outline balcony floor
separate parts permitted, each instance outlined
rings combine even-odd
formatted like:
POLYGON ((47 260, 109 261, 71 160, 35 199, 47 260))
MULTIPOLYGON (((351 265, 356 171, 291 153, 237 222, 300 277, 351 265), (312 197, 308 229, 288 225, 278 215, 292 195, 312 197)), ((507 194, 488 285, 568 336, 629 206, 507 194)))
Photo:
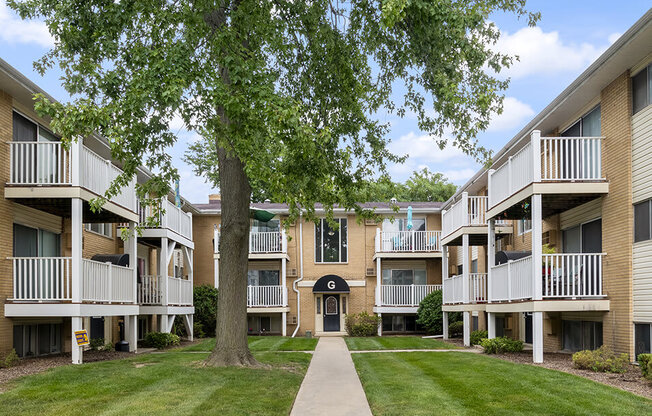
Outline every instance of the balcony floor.
MULTIPOLYGON (((463 235, 469 235, 469 245, 474 246, 480 246, 487 245, 488 225, 475 225, 473 226, 468 226, 462 227, 442 239, 442 244, 450 246, 463 246, 463 235)), ((513 230, 512 226, 501 226, 499 227, 495 227, 495 234, 497 240, 508 234, 512 234, 513 230)))
POLYGON ((6 317, 77 317, 100 316, 114 316, 135 315, 139 315, 139 305, 135 304, 114 304, 72 303, 54 302, 50 303, 42 302, 16 302, 12 303, 6 303, 4 311, 6 317))
POLYGON ((416 258, 442 258, 442 251, 433 251, 427 252, 423 252, 376 252, 373 257, 373 261, 379 258, 391 258, 395 259, 416 258))
POLYGON ((488 303, 485 310, 488 312, 502 313, 521 312, 573 312, 610 311, 610 300, 605 298, 597 299, 546 299, 535 301, 530 300, 499 303, 488 303))

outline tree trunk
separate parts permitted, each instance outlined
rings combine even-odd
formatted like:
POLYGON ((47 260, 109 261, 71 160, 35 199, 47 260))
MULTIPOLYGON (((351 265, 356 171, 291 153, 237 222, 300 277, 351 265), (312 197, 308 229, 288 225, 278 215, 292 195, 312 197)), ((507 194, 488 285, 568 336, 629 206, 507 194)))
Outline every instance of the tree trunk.
POLYGON ((249 350, 247 339, 247 282, 250 220, 249 216, 251 188, 242 163, 237 156, 228 153, 225 149, 217 146, 221 199, 221 222, 219 277, 219 296, 217 312, 216 345, 205 364, 211 366, 255 366, 259 365, 249 350))

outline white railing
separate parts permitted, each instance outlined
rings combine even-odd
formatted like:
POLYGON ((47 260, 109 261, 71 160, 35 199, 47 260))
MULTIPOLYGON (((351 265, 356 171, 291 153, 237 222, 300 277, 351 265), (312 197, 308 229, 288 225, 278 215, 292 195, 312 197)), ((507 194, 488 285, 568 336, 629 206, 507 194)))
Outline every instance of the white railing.
POLYGON ((486 225, 487 196, 470 196, 464 191, 460 200, 453 205, 450 209, 445 211, 442 216, 442 232, 444 236, 448 236, 458 229, 465 226, 486 225))
MULTIPOLYGON (((119 168, 115 167, 110 161, 103 158, 86 147, 82 147, 80 158, 81 167, 80 182, 82 186, 99 195, 103 196, 111 184, 122 172, 119 168)), ((109 199, 115 203, 135 212, 137 209, 135 187, 135 181, 133 178, 128 185, 122 188, 118 194, 109 199)))
POLYGON ((487 301, 487 273, 471 273, 469 276, 469 280, 468 287, 469 297, 465 299, 464 292, 464 286, 463 275, 457 275, 443 280, 443 302, 446 304, 467 303, 483 303, 487 301))
POLYGON ((589 181, 602 180, 601 147, 602 137, 547 137, 541 138, 539 130, 531 133, 530 141, 505 163, 494 171, 490 171, 488 179, 488 193, 489 197, 488 206, 492 207, 534 182, 547 181, 589 181))
POLYGON ((542 294, 543 298, 567 298, 590 297, 604 297, 602 290, 602 253, 577 253, 561 253, 559 254, 542 254, 543 267, 542 274, 543 281, 542 294))
POLYGON ((447 304, 464 303, 463 288, 463 275, 456 275, 449 278, 443 279, 443 303, 447 304))
POLYGON ((380 231, 378 228, 376 236, 376 252, 434 252, 441 251, 441 231, 380 231))
MULTIPOLYGON (((192 214, 184 211, 166 198, 161 198, 161 207, 164 212, 158 219, 159 223, 158 228, 168 229, 188 239, 192 239, 192 214)), ((144 224, 148 218, 154 216, 154 207, 147 205, 142 205, 138 202, 138 208, 140 223, 144 224)))
POLYGON ((67 257, 16 257, 11 259, 13 266, 13 300, 50 301, 66 301, 71 300, 71 258, 67 257))
POLYGON ((69 152, 65 150, 61 142, 10 142, 10 184, 21 185, 71 185, 70 155, 69 152))
POLYGON ((135 286, 134 282, 135 276, 133 269, 131 268, 86 259, 82 259, 82 301, 110 303, 134 303, 136 299, 135 286))
POLYGON ((287 289, 285 287, 278 285, 270 285, 268 286, 247 286, 247 307, 279 307, 286 306, 284 300, 286 297, 285 293, 287 289))
POLYGON ((380 290, 381 297, 380 302, 380 306, 408 306, 415 307, 419 305, 423 298, 434 291, 442 289, 442 285, 416 285, 381 285, 380 290))
POLYGON ((532 261, 532 256, 528 256, 523 258, 492 267, 491 272, 491 297, 490 301, 509 301, 527 299, 532 298, 533 294, 532 261))
POLYGON ((138 303, 145 305, 158 305, 162 304, 163 294, 162 280, 161 276, 149 275, 141 276, 141 281, 138 285, 138 303))
MULTIPOLYGON (((257 232, 251 231, 249 239, 249 252, 253 254, 276 253, 287 253, 287 236, 284 230, 280 231, 266 232, 257 232)), ((216 228, 214 235, 214 247, 215 253, 219 252, 219 247, 221 234, 216 228)))
POLYGON ((545 181, 550 181, 567 180, 571 181, 580 180, 598 180, 602 178, 601 171, 601 137, 543 137, 541 142, 543 157, 541 169, 541 179, 545 181))
POLYGON ((177 305, 188 306, 193 304, 193 286, 192 281, 168 276, 168 304, 173 305, 177 305))

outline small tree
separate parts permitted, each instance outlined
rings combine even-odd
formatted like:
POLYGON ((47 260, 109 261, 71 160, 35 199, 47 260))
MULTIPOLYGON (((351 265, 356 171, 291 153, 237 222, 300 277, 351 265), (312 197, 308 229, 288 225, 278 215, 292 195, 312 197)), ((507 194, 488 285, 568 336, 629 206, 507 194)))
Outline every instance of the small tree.
POLYGON ((215 317, 217 312, 218 298, 218 289, 217 289, 210 285, 202 285, 194 288, 193 295, 193 300, 195 309, 194 320, 196 324, 200 324, 205 336, 210 337, 215 337, 216 333, 216 322, 215 317))
POLYGON ((442 300, 442 290, 436 290, 424 297, 419 306, 417 313, 417 323, 424 327, 428 333, 435 334, 441 334, 443 330, 442 323, 443 323, 442 300))

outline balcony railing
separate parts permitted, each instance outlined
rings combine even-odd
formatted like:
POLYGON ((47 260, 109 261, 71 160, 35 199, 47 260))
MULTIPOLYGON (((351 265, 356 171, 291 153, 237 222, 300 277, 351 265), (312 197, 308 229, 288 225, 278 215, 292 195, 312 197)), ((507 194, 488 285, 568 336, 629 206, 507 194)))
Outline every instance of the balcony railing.
POLYGON ((534 299, 534 284, 541 284, 541 295, 543 299, 562 298, 570 299, 603 297, 602 286, 602 253, 565 253, 561 254, 542 254, 542 274, 541 282, 535 283, 533 277, 532 255, 527 257, 492 267, 491 272, 491 292, 490 301, 509 301, 534 299))
MULTIPOLYGON (((168 229, 188 239, 192 239, 192 214, 184 211, 166 198, 161 198, 161 207, 164 212, 158 216, 158 228, 168 229)), ((139 204, 139 216, 141 224, 145 223, 149 217, 154 217, 154 209, 152 206, 142 205, 139 204)))
MULTIPOLYGON (((264 232, 259 232, 251 231, 249 238, 249 254, 262 254, 287 253, 287 237, 284 229, 280 231, 264 232)), ((214 247, 215 253, 219 253, 219 248, 221 233, 217 230, 215 230, 214 241, 214 247)))
POLYGON ((457 275, 443 280, 443 303, 448 304, 473 303, 483 303, 487 301, 487 273, 471 273, 469 276, 469 281, 468 285, 469 291, 469 295, 467 299, 464 295, 464 275, 457 275))
POLYGON ((192 281, 168 276, 168 305, 192 306, 193 302, 193 285, 192 281))
POLYGON ((118 303, 134 303, 136 299, 134 280, 135 279, 134 270, 131 268, 86 259, 82 259, 82 301, 118 303))
POLYGON ((162 277, 154 275, 147 275, 140 278, 141 281, 138 285, 138 303, 142 305, 158 305, 162 304, 163 298, 163 292, 162 277))
POLYGON ((286 306, 287 290, 284 286, 278 285, 272 285, 268 286, 247 286, 247 307, 281 307, 286 306))
POLYGON ((426 296, 436 290, 441 290, 443 286, 439 285, 386 285, 382 284, 377 290, 377 295, 380 294, 379 303, 380 306, 417 307, 423 299, 426 296))
MULTIPOLYGON (((103 196, 112 182, 118 175, 123 174, 121 170, 86 147, 80 145, 79 165, 75 165, 70 151, 65 150, 61 142, 10 142, 10 185, 36 186, 42 185, 53 186, 72 186, 75 177, 79 177, 79 185, 98 195, 103 196)), ((115 203, 135 212, 136 208, 135 179, 120 191, 121 192, 109 199, 115 203)))
POLYGON ((375 243, 377 253, 383 252, 390 253, 429 252, 436 252, 441 251, 441 231, 380 231, 378 228, 375 243))
POLYGON ((570 182, 603 180, 601 162, 601 147, 602 137, 548 137, 540 138, 540 131, 534 131, 531 136, 531 140, 504 164, 494 171, 490 171, 488 179, 489 209, 534 182, 570 182))

